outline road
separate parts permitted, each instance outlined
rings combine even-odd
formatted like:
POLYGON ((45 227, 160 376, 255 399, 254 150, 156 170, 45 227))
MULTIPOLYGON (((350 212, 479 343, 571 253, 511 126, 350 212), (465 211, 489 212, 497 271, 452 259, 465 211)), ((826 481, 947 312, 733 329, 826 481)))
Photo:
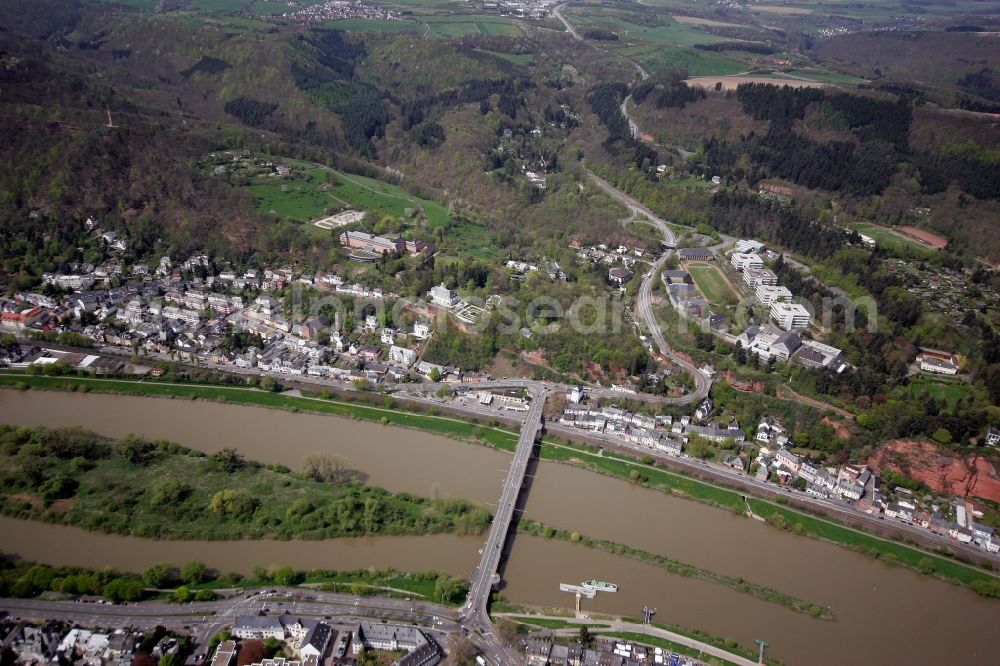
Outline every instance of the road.
POLYGON ((500 663, 515 664, 520 661, 514 652, 500 643, 488 613, 488 607, 491 591, 496 580, 503 551, 527 469, 542 422, 542 415, 548 392, 542 392, 534 396, 521 431, 518 443, 504 482, 488 536, 482 551, 480 563, 473 573, 467 602, 460 616, 465 625, 482 636, 492 647, 503 655, 500 663))
MULTIPOLYGON (((277 588, 274 595, 266 595, 263 590, 239 593, 218 601, 174 604, 163 601, 151 601, 122 605, 17 599, 0 599, 0 609, 16 618, 60 620, 93 627, 110 626, 131 626, 147 630, 159 625, 178 631, 190 630, 198 645, 207 645, 210 637, 226 626, 231 626, 236 615, 253 615, 266 608, 268 612, 292 614, 345 621, 364 619, 385 620, 418 625, 444 639, 446 635, 461 632, 457 609, 425 601, 374 597, 360 597, 335 593, 277 588), (305 600, 303 594, 313 598, 305 600)), ((488 656, 496 656, 487 643, 470 634, 470 638, 488 656)))
POLYGON ((560 5, 554 8, 553 13, 556 18, 562 22, 566 29, 575 40, 583 41, 582 38, 572 25, 564 18, 560 11, 566 6, 564 5, 560 5))
MULTIPOLYGON (((689 402, 699 401, 708 396, 711 386, 711 380, 694 365, 673 352, 663 335, 652 306, 652 285, 672 253, 669 249, 659 257, 652 268, 643 279, 636 302, 636 311, 650 333, 660 353, 690 373, 695 383, 695 390, 683 397, 689 402)), ((641 214, 663 234, 664 243, 669 247, 676 246, 676 237, 666 221, 652 213, 649 209, 589 170, 586 172, 593 182, 615 200, 624 205, 634 214, 641 214)))
MULTIPOLYGON (((592 633, 628 632, 658 637, 699 651, 704 655, 715 657, 729 663, 739 666, 759 666, 758 662, 735 654, 684 635, 651 625, 646 625, 616 620, 609 620, 601 619, 598 624, 607 626, 592 630, 592 633)), ((545 635, 552 634, 571 638, 579 636, 579 629, 575 627, 552 630, 541 630, 537 633, 545 635)), ((545 620, 566 621, 567 617, 561 616, 531 615, 530 617, 545 620)), ((512 617, 524 617, 524 614, 503 614, 512 617)))

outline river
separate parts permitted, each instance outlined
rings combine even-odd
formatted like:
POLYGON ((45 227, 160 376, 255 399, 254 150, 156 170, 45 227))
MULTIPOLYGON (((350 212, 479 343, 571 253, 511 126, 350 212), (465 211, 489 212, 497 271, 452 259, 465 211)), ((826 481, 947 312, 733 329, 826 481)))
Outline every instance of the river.
MULTIPOLYGON (((755 637, 769 640, 771 654, 791 664, 878 663, 992 663, 1000 653, 1000 602, 983 600, 968 590, 886 565, 836 546, 784 532, 714 508, 565 465, 543 462, 538 467, 524 513, 530 518, 667 555, 707 569, 747 579, 832 608, 837 621, 819 621, 717 585, 672 575, 653 566, 563 542, 518 535, 505 574, 504 596, 513 601, 549 606, 572 606, 572 597, 558 591, 558 583, 600 578, 618 583, 621 591, 582 602, 585 610, 637 615, 644 604, 658 608, 657 620, 733 637, 749 646, 755 637)), ((250 458, 298 466, 304 456, 321 450, 334 453, 368 476, 369 482, 392 490, 465 496, 485 503, 494 502, 509 457, 503 453, 433 435, 347 419, 203 402, 87 394, 0 391, 0 421, 32 426, 82 425, 113 437, 133 432, 150 437, 164 437, 207 452, 234 445, 250 458)), ((5 519, 0 521, 0 550, 41 561, 138 570, 158 561, 200 559, 221 570, 247 572, 253 565, 286 564, 301 568, 394 567, 415 570, 432 568, 467 577, 476 562, 480 540, 450 536, 388 537, 311 542, 154 542, 5 519)))

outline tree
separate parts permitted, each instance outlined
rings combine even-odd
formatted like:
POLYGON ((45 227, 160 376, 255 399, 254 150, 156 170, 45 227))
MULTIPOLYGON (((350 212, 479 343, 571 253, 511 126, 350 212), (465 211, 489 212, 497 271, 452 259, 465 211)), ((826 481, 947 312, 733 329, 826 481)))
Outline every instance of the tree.
POLYGON ((307 456, 303 463, 303 473, 316 481, 336 483, 342 479, 344 471, 344 461, 338 457, 328 454, 322 454, 318 453, 307 456))
POLYGON ((129 434, 117 444, 117 452, 126 460, 134 465, 141 466, 146 464, 152 460, 155 453, 156 447, 153 443, 143 439, 133 434, 129 434))
POLYGON ((255 512, 259 501, 242 491, 236 491, 228 488, 216 492, 210 500, 209 509, 216 513, 233 516, 239 518, 249 518, 255 512))
POLYGON ((283 566, 272 569, 269 573, 269 578, 274 582, 280 585, 290 585, 296 583, 298 579, 298 575, 294 569, 289 566, 283 566))
POLYGON ((181 585, 172 593, 172 600, 177 603, 188 603, 192 598, 192 594, 189 587, 181 585))
POLYGON ((174 653, 169 653, 165 654, 159 659, 158 666, 183 666, 184 662, 178 652, 174 653))
POLYGON ((213 458, 225 472, 231 473, 242 467, 244 462, 242 456, 235 448, 227 447, 214 454, 213 458))
POLYGON ((581 643, 585 646, 590 646, 592 639, 590 634, 589 629, 586 625, 581 625, 579 633, 579 639, 581 643))
POLYGON ((114 602, 129 601, 138 601, 143 597, 144 591, 144 586, 140 581, 131 579, 118 578, 112 580, 105 585, 102 593, 104 597, 114 602))
POLYGON ((165 563, 161 563, 150 566, 142 574, 143 581, 147 586, 158 589, 162 588, 170 584, 174 579, 176 575, 176 569, 171 564, 165 563))
POLYGON ((464 597, 467 592, 467 587, 463 581, 446 575, 441 575, 436 579, 434 596, 436 600, 442 603, 453 603, 464 597))
POLYGON ((259 385, 260 388, 265 391, 272 392, 276 391, 278 387, 276 380, 272 376, 266 375, 261 378, 259 385))
POLYGON ((180 571, 180 576, 183 581, 190 584, 198 584, 208 580, 209 569, 204 562, 198 561, 191 561, 183 566, 180 571))

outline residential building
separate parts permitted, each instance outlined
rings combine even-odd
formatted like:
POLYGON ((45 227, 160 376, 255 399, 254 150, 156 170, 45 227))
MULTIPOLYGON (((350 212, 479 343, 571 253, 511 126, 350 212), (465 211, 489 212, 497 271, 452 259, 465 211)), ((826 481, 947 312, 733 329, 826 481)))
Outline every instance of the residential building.
POLYGON ((790 303, 776 302, 771 304, 770 313, 771 317, 779 327, 787 331, 797 328, 804 328, 808 327, 811 321, 811 315, 807 309, 802 305, 797 303, 790 303))
POLYGON ((411 367, 417 360, 417 353, 413 350, 393 345, 390 347, 389 358, 392 362, 398 363, 407 368, 411 367))
POLYGON ((421 340, 429 338, 431 334, 431 327, 429 323, 417 321, 413 326, 413 336, 421 340))
POLYGON ((630 281, 634 275, 633 271, 627 268, 619 266, 620 267, 615 267, 610 270, 608 275, 611 282, 620 286, 624 285, 630 281))
POLYGON ((441 307, 450 308, 456 305, 459 301, 458 294, 450 289, 442 282, 441 284, 433 287, 430 291, 430 296, 433 303, 441 307))
POLYGON ((781 466, 796 474, 799 472, 801 465, 801 461, 798 456, 795 455, 786 449, 782 448, 775 454, 775 462, 781 466))
POLYGON ((262 639, 273 638, 279 640, 285 640, 285 629, 279 617, 273 616, 263 616, 253 615, 251 616, 237 616, 234 621, 232 635, 237 638, 246 639, 262 639))
POLYGON ((922 371, 939 374, 954 375, 958 373, 958 366, 951 355, 946 359, 936 355, 929 354, 925 352, 919 356, 917 360, 922 371))
POLYGON ((221 642, 218 646, 210 666, 230 666, 235 663, 236 649, 236 643, 232 640, 227 640, 221 642))

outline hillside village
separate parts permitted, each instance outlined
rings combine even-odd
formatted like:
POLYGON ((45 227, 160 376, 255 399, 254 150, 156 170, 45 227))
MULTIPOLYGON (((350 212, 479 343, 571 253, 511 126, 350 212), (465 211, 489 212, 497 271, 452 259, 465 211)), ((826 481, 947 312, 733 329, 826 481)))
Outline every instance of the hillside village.
MULTIPOLYGON (((347 280, 340 274, 303 272, 288 266, 257 268, 216 267, 208 254, 196 253, 177 263, 165 255, 154 265, 125 265, 113 258, 100 265, 70 264, 62 272, 44 274, 45 291, 21 292, 0 302, 3 329, 48 340, 76 334, 81 341, 132 354, 133 361, 182 361, 208 368, 360 388, 424 380, 446 382, 456 387, 446 396, 476 403, 485 413, 526 412, 529 406, 523 392, 504 390, 475 391, 475 384, 490 379, 490 373, 435 363, 422 358, 426 343, 449 317, 471 325, 501 298, 492 298, 484 305, 467 302, 445 284, 433 285, 422 303, 404 309, 402 319, 370 305, 396 300, 398 295, 347 280), (313 294, 369 304, 353 314, 342 308, 312 316, 298 315, 288 287, 299 286, 313 294)), ((710 397, 690 415, 647 415, 586 401, 586 387, 576 388, 557 422, 563 427, 646 452, 683 457, 716 458, 714 464, 766 484, 778 484, 823 501, 839 502, 997 552, 1000 542, 962 501, 924 504, 898 487, 891 495, 872 471, 860 465, 825 467, 791 452, 796 446, 780 421, 765 417, 755 428, 745 429, 732 418, 721 420, 710 397)), ((775 361, 841 373, 850 367, 841 350, 811 338, 818 330, 812 316, 764 264, 782 258, 757 240, 736 239, 725 263, 744 296, 764 311, 767 321, 730 333, 727 316, 715 313, 687 269, 667 269, 660 277, 674 308, 735 348, 735 355, 755 356, 770 367, 775 361)), ((99 356, 72 356, 40 346, 21 345, 0 350, 0 362, 15 368, 56 366, 72 360, 80 370, 110 373, 122 369, 99 356)), ((578 261, 605 266, 609 285, 623 289, 648 256, 642 248, 600 246, 576 247, 578 261)), ((434 244, 347 230, 339 238, 357 262, 375 261, 385 253, 434 255, 434 244)), ((514 281, 537 272, 556 282, 567 278, 558 262, 542 258, 539 262, 509 259, 505 266, 514 281)), ((957 374, 960 362, 949 352, 923 348, 914 363, 914 372, 957 374)), ((705 247, 678 249, 681 264, 716 262, 716 251, 705 247)), ((92 220, 86 224, 115 254, 128 246, 128 238, 102 232, 92 220)), ((625 397, 637 390, 634 384, 620 382, 611 385, 625 397)), ((989 430, 986 442, 1000 442, 1000 431, 989 430)))

